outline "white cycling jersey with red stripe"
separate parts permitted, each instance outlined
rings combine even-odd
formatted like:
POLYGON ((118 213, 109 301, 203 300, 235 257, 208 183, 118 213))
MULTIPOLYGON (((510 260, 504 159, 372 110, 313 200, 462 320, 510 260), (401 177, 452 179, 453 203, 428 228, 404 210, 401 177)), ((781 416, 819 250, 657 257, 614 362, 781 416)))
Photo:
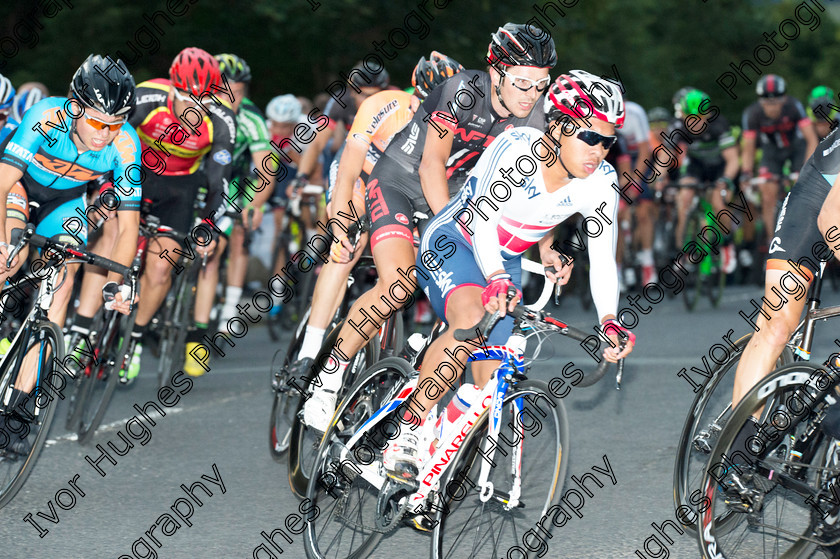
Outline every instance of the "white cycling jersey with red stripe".
MULTIPOLYGON (((541 164, 534 152, 546 159, 544 146, 537 146, 544 133, 531 127, 519 127, 500 134, 481 157, 459 193, 433 220, 430 229, 439 226, 450 228, 471 247, 476 261, 485 277, 503 267, 503 261, 517 258, 564 220, 578 212, 586 218, 586 226, 579 236, 589 236, 590 277, 593 295, 599 316, 615 313, 619 294, 615 254, 618 193, 613 184, 617 176, 613 167, 604 161, 591 176, 584 179, 574 179, 556 192, 548 192, 543 178, 541 164)), ((581 239, 569 239, 575 246, 581 239)), ((563 141, 579 141, 571 138, 563 141)))

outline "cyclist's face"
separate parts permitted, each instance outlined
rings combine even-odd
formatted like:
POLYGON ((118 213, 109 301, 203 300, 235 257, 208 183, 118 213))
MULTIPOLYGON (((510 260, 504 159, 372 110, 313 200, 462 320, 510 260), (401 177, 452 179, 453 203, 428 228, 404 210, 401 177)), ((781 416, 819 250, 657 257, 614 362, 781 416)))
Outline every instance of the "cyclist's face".
MULTIPOLYGON (((582 120, 573 120, 579 127, 569 136, 563 136, 561 126, 555 126, 551 133, 560 144, 560 150, 563 163, 574 176, 580 178, 585 178, 594 173, 606 156, 609 150, 604 147, 601 142, 591 146, 577 137, 580 132, 590 130, 604 136, 612 136, 616 134, 614 125, 597 119, 589 119, 588 123, 582 120)), ((552 168, 557 168, 558 172, 565 173, 561 165, 553 165, 552 168)), ((564 131, 569 132, 568 128, 564 131)))
POLYGON ((85 149, 95 151, 101 150, 113 141, 119 133, 120 127, 103 127, 103 123, 121 123, 125 121, 125 117, 117 117, 106 114, 88 107, 85 107, 85 114, 81 117, 75 120, 75 124, 78 136, 85 149), (91 119, 90 123, 87 118, 91 119))
POLYGON ((759 101, 761 107, 766 117, 772 119, 779 118, 781 115, 782 107, 786 97, 779 97, 777 98, 760 98, 759 101))
POLYGON ((279 139, 287 138, 291 138, 293 134, 295 123, 279 122, 271 121, 270 130, 272 137, 281 138, 279 139))
MULTIPOLYGON (((541 99, 544 92, 537 91, 537 87, 533 86, 525 92, 515 86, 513 76, 525 78, 529 80, 538 81, 548 77, 549 69, 521 66, 514 66, 503 69, 507 75, 503 78, 498 72, 493 71, 494 84, 500 83, 500 94, 506 106, 514 116, 521 118, 527 117, 537 102, 541 99)), ((495 95, 491 98, 496 101, 495 95)))
POLYGON ((233 113, 237 113, 242 101, 246 94, 247 86, 245 83, 239 82, 232 82, 230 85, 231 90, 234 100, 232 104, 233 113))

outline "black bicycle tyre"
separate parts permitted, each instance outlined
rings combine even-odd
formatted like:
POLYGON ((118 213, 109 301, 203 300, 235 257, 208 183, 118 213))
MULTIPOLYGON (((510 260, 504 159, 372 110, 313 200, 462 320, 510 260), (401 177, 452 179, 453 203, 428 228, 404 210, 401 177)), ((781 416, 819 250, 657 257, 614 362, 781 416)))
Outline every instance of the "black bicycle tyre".
MULTIPOLYGON (((347 392, 345 398, 340 401, 335 414, 320 443, 314 463, 312 473, 325 470, 325 464, 330 447, 341 435, 340 431, 347 431, 344 420, 350 408, 357 409, 358 400, 364 390, 368 389, 369 385, 382 386, 389 385, 388 392, 380 402, 373 402, 370 410, 371 414, 381 407, 391 393, 395 394, 416 373, 403 358, 391 357, 379 361, 362 372, 347 392), (388 382, 374 380, 387 374, 388 382)), ((322 490, 322 475, 309 477, 305 495, 310 503, 316 506, 323 500, 318 518, 324 519, 331 515, 338 498, 322 490)), ((307 517, 304 533, 304 545, 308 559, 327 559, 318 548, 315 519, 307 517)), ((378 545, 384 534, 376 531, 365 536, 360 548, 349 555, 338 554, 333 558, 359 559, 370 556, 370 552, 378 545)), ((365 419, 357 417, 357 423, 365 419)))
MULTIPOLYGON (((546 382, 530 379, 519 382, 508 391, 503 402, 503 410, 507 407, 513 399, 532 394, 535 402, 547 402, 553 405, 543 407, 552 413, 557 429, 556 439, 557 453, 553 475, 549 477, 550 487, 542 508, 533 520, 525 523, 524 528, 519 532, 513 528, 513 545, 529 559, 535 559, 539 550, 528 550, 515 544, 521 543, 516 536, 521 536, 539 522, 551 507, 558 504, 561 498, 569 461, 569 426, 564 404, 551 393, 546 382)), ((440 486, 449 497, 447 507, 437 507, 431 543, 431 555, 433 559, 454 559, 455 556, 444 554, 444 535, 447 524, 453 520, 453 510, 448 510, 450 505, 456 501, 455 495, 450 494, 451 483, 455 483, 466 493, 457 501, 460 507, 468 497, 463 486, 466 476, 461 475, 474 469, 485 457, 478 458, 478 448, 483 443, 490 411, 488 408, 476 421, 453 458, 440 482, 440 486)), ((497 547, 503 549, 512 547, 506 542, 502 545, 499 538, 494 537, 487 541, 493 550, 497 547)), ((486 552, 461 550, 459 557, 484 557, 486 552)), ((509 462, 497 454, 498 468, 508 466, 509 462)), ((486 522, 488 526, 506 525, 505 519, 498 523, 486 522)), ((541 419, 541 432, 545 423, 551 415, 541 419)), ((524 510, 533 511, 531 506, 524 503, 524 510)), ((523 447, 523 454, 527 455, 527 440, 523 447)), ((477 532, 477 528, 469 528, 470 532, 477 532)), ((475 534, 471 538, 475 546, 475 534)), ((476 515, 470 514, 469 519, 473 519, 476 515)), ((522 488, 526 483, 523 478, 522 488)))
MULTIPOLYGON (((727 360, 713 369, 711 378, 707 380, 695 397, 690 407, 678 441, 674 470, 673 487, 673 494, 675 510, 681 506, 690 505, 686 500, 686 496, 693 494, 693 489, 688 488, 689 482, 689 464, 693 441, 699 429, 706 427, 703 414, 716 389, 720 386, 729 373, 733 375, 744 349, 754 333, 748 333, 737 340, 733 343, 737 349, 732 352, 727 360)), ((777 362, 777 366, 783 366, 794 362, 794 355, 790 348, 786 346, 777 362)), ((687 527, 695 527, 692 523, 687 527)))
POLYGON ((280 389, 275 389, 269 424, 269 448, 272 458, 276 461, 286 461, 285 455, 288 450, 290 437, 294 422, 294 414, 298 408, 299 392, 287 384, 288 376, 287 371, 297 355, 302 345, 309 316, 311 311, 311 306, 305 314, 286 350, 281 363, 277 363, 279 354, 284 350, 277 350, 273 359, 270 374, 274 376, 274 366, 280 366, 280 389))
MULTIPOLYGON (((29 454, 22 462, 20 469, 12 480, 4 487, 0 486, 0 508, 9 503, 20 490, 31 473, 46 441, 54 416, 58 402, 56 398, 51 398, 39 414, 40 420, 39 429, 29 454)), ((45 321, 39 323, 33 330, 33 339, 39 339, 35 336, 39 333, 52 344, 55 360, 47 360, 47 371, 39 371, 39 378, 49 378, 52 374, 55 361, 63 362, 64 354, 63 334, 60 328, 52 322, 45 321)))
POLYGON ((159 365, 159 383, 157 387, 161 388, 169 384, 173 375, 183 367, 185 359, 185 346, 190 315, 195 294, 195 284, 186 276, 181 282, 177 293, 170 323, 165 325, 165 336, 161 343, 161 357, 159 365))
POLYGON ((115 312, 112 320, 116 321, 108 341, 109 345, 119 345, 115 352, 113 347, 103 347, 104 351, 100 353, 100 364, 92 371, 87 383, 88 387, 77 430, 79 444, 87 444, 92 438, 101 423, 119 380, 119 372, 123 365, 127 368, 132 356, 128 354, 131 344, 131 332, 134 326, 135 309, 130 316, 125 316, 115 312), (92 397, 97 389, 97 384, 101 390, 98 400, 92 397), (88 421, 84 412, 84 408, 88 408, 90 412, 88 421), (105 377, 103 382, 100 377, 105 377))
MULTIPOLYGON (((701 294, 703 284, 703 280, 700 269, 702 263, 697 263, 687 275, 685 279, 685 286, 683 290, 683 299, 685 306, 688 311, 694 311, 701 294)), ((686 242, 694 240, 699 232, 701 215, 699 211, 695 209, 688 217, 685 224, 684 236, 686 242)))
MULTIPOLYGON (((701 495, 707 497, 710 483, 709 474, 711 469, 717 467, 716 457, 729 450, 739 431, 750 416, 776 394, 782 394, 795 390, 795 385, 801 385, 801 383, 786 380, 783 385, 779 379, 797 373, 809 376, 822 368, 809 363, 797 362, 777 369, 757 383, 742 399, 733 412, 729 421, 722 431, 710 455, 709 465, 706 469, 701 483, 701 495), (771 383, 775 383, 775 387, 767 390, 771 383)), ((703 559, 726 559, 727 555, 717 541, 709 523, 714 523, 719 517, 715 515, 715 505, 716 499, 712 499, 711 507, 698 517, 704 520, 695 525, 703 559), (704 534, 708 530, 708 536, 704 534)), ((786 553, 778 557, 782 559, 793 559, 803 557, 800 553, 805 550, 810 554, 814 549, 808 547, 811 543, 799 538, 786 553)), ((724 525, 720 530, 723 536, 732 531, 735 518, 728 514, 724 525)), ((713 493, 717 490, 711 489, 713 493)))

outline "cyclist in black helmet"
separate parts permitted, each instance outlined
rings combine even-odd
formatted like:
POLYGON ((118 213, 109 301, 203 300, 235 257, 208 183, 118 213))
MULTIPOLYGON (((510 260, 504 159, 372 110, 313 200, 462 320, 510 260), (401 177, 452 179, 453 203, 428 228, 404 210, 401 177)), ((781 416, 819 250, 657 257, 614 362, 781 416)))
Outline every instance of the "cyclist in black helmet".
MULTIPOLYGON (((135 104, 135 81, 122 61, 91 54, 76 72, 70 86, 70 98, 49 97, 33 105, 25 114, 20 126, 0 147, 0 195, 6 199, 6 213, 0 212, 0 282, 13 275, 27 257, 28 248, 24 248, 10 268, 6 268, 11 230, 30 222, 36 225, 38 234, 65 242, 83 245, 87 242, 87 224, 84 218, 86 187, 89 182, 112 172, 114 179, 114 198, 109 198, 111 207, 118 202, 119 228, 117 243, 109 257, 126 266, 130 265, 136 251, 141 193, 140 177, 136 170, 140 163, 140 144, 137 134, 126 120, 135 104)), ((63 326, 77 265, 69 265, 67 277, 56 293, 49 311, 49 319, 63 326)), ((12 398, 22 399, 35 386, 35 367, 22 372, 12 398)), ((129 303, 117 294, 115 308, 126 315, 129 311, 129 303)), ((112 272, 109 276, 113 286, 123 278, 112 272)), ((21 453, 28 453, 28 449, 22 447, 21 453)))
MULTIPOLYGON (((371 222, 370 243, 379 277, 378 283, 355 302, 340 333, 341 345, 333 350, 339 364, 332 374, 342 376, 350 359, 376 331, 392 311, 404 307, 416 287, 416 280, 410 271, 415 269, 414 224, 422 231, 427 220, 442 209, 459 189, 467 173, 496 136, 510 127, 530 126, 544 131, 546 124, 541 100, 550 83, 549 70, 557 63, 554 43, 548 34, 531 26, 509 23, 492 33, 487 55, 488 71, 464 70, 432 91, 407 125, 393 139, 372 171, 366 190, 366 209, 371 222)), ((332 417, 334 410, 336 393, 317 387, 305 410, 308 417, 332 417)), ((326 421, 308 421, 316 429, 322 428, 326 421)), ((347 212, 352 208, 332 208, 347 212)), ((447 255, 446 247, 436 247, 447 255)))

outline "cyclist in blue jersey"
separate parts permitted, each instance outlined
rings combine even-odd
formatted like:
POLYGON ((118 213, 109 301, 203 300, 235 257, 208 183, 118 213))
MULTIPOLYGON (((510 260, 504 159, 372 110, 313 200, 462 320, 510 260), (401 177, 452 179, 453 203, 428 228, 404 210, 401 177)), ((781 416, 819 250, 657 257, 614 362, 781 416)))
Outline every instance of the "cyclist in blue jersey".
POLYGON ((0 127, 0 143, 17 128, 18 121, 10 116, 15 96, 15 89, 8 78, 0 74, 0 127))
MULTIPOLYGON (((128 114, 135 104, 135 81, 122 61, 91 54, 74 75, 70 87, 71 98, 49 97, 32 106, 25 114, 20 126, 4 143, 0 160, 0 195, 7 200, 7 211, 0 213, 0 281, 4 281, 15 273, 28 255, 26 247, 8 268, 10 231, 31 222, 39 235, 84 246, 87 238, 87 225, 85 211, 85 196, 87 183, 109 172, 113 173, 116 193, 119 198, 119 233, 117 245, 110 257, 121 264, 130 265, 136 250, 141 192, 139 139, 131 126, 126 124, 128 114)), ((75 265, 69 267, 67 278, 55 294, 49 313, 50 321, 63 325, 73 284, 75 265)), ((16 388, 25 396, 35 385, 34 368, 21 373, 22 382, 16 388)), ((130 304, 117 294, 115 308, 127 315, 130 304)), ((116 283, 122 279, 113 272, 109 278, 116 283)), ((106 287, 109 294, 116 287, 113 283, 106 287)))

